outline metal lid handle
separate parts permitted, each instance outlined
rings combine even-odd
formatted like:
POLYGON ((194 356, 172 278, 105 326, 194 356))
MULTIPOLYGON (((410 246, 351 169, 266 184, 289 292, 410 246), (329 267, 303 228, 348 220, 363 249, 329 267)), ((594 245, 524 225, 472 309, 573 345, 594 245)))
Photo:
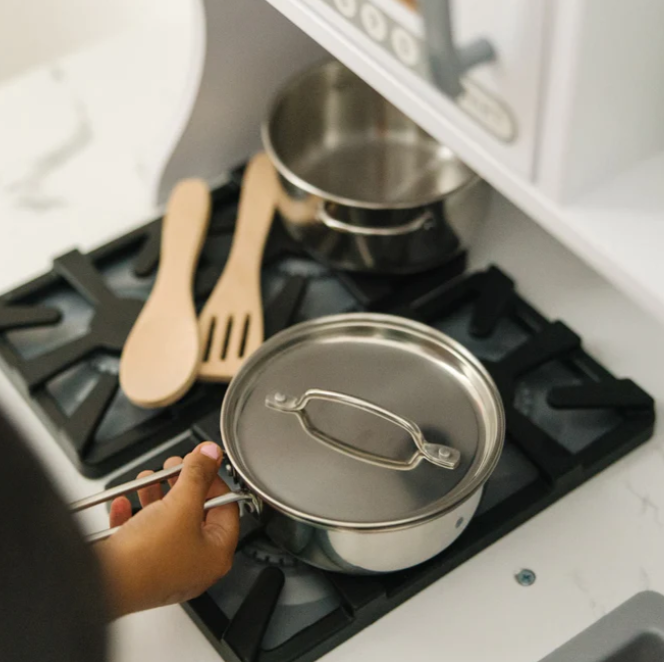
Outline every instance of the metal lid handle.
POLYGON ((452 470, 458 467, 461 457, 459 451, 446 445, 431 443, 426 440, 419 426, 412 421, 368 401, 343 393, 318 389, 309 389, 300 397, 290 397, 281 393, 272 394, 266 398, 266 406, 276 411, 295 414, 306 432, 318 441, 343 454, 353 458, 379 467, 404 471, 412 470, 423 460, 444 468, 452 470), (408 432, 416 446, 416 450, 410 459, 404 461, 387 458, 357 448, 332 437, 314 426, 305 411, 308 402, 315 399, 347 405, 375 415, 399 426, 408 432))

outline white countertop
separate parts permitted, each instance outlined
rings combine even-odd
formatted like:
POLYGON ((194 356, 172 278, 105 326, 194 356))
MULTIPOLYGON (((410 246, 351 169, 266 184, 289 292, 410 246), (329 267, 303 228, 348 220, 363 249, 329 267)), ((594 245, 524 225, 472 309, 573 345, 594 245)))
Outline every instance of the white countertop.
MULTIPOLYGON (((650 588, 664 593, 664 437, 660 432, 655 438, 323 658, 327 662, 362 662, 367 659, 472 662, 535 662, 637 592, 650 588), (526 589, 517 584, 513 576, 523 567, 536 571, 537 583, 526 589)), ((154 141, 169 120, 162 108, 176 102, 177 85, 159 64, 159 57, 144 56, 140 34, 129 31, 89 51, 14 80, 0 88, 0 228, 0 291, 5 291, 47 268, 52 257, 76 245, 86 250, 153 216, 153 178, 145 173, 154 166, 159 146, 154 141)), ((521 293, 550 318, 560 317, 582 336, 587 350, 619 376, 631 376, 660 401, 664 401, 664 355, 661 350, 662 327, 504 200, 498 199, 475 249, 474 264, 496 263, 513 276, 521 293)), ((211 662, 220 658, 180 607, 171 607, 126 617, 111 626, 114 662, 170 661, 211 662)), ((9 406, 68 500, 101 488, 101 483, 82 478, 1 373, 0 398, 9 406)), ((85 517, 85 525, 95 529, 104 526, 105 514, 101 508, 85 517)))

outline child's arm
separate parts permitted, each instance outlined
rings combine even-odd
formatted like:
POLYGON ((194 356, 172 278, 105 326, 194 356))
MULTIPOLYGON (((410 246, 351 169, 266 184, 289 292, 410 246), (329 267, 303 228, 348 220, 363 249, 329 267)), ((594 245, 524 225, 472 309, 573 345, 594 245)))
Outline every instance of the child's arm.
MULTIPOLYGON (((114 618, 133 612, 188 600, 201 593, 230 570, 239 533, 238 507, 234 504, 213 509, 205 514, 202 507, 206 500, 230 491, 217 474, 221 461, 221 449, 215 444, 208 442, 200 445, 184 459, 184 467, 179 477, 173 479, 169 493, 163 498, 160 484, 140 490, 139 496, 143 509, 132 518, 129 500, 122 496, 114 501, 111 508, 110 527, 122 525, 122 529, 109 539, 94 546, 98 552, 107 588, 110 612, 114 618)), ((181 458, 169 458, 163 466, 170 467, 182 462, 181 458)))

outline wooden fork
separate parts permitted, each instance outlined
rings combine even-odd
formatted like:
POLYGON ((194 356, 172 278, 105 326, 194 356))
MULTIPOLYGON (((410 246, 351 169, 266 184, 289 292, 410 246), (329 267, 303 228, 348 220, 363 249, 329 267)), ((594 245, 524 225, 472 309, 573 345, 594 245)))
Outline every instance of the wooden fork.
POLYGON ((207 381, 230 381, 245 359, 263 343, 264 335, 260 280, 261 265, 264 248, 274 215, 278 189, 277 173, 266 154, 260 153, 251 159, 244 174, 233 241, 229 257, 223 272, 199 318, 199 327, 204 348, 203 359, 198 372, 199 379, 207 381))

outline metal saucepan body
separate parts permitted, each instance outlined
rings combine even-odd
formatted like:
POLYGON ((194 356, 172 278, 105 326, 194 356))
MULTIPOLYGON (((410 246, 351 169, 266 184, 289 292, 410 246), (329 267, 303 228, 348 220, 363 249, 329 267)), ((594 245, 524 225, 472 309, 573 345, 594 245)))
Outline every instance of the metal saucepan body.
POLYGON ((486 184, 446 147, 440 144, 358 77, 338 62, 330 61, 309 70, 292 81, 277 99, 262 129, 263 144, 279 172, 281 189, 278 207, 286 229, 314 256, 336 268, 377 273, 409 273, 424 270, 444 263, 468 245, 487 208, 489 190, 486 184))
MULTIPOLYGON (((206 509, 241 500, 262 520, 266 533, 275 543, 304 562, 326 570, 351 574, 368 574, 398 571, 421 563, 440 553, 463 532, 478 507, 484 484, 495 468, 501 453, 505 428, 504 408, 495 385, 479 361, 462 346, 435 329, 407 319, 387 315, 354 313, 321 318, 290 327, 264 343, 245 363, 230 384, 221 408, 221 433, 228 463, 244 490, 208 502, 206 509)), ((178 472, 179 466, 83 500, 71 506, 76 512, 178 472)), ((111 532, 102 532, 91 539, 101 540, 111 532)))
POLYGON ((354 574, 388 573, 416 565, 440 553, 464 531, 478 506, 484 484, 500 459, 506 423, 501 398, 493 381, 479 361, 462 346, 435 329, 413 321, 389 315, 351 313, 304 322, 274 336, 249 358, 229 387, 221 409, 221 434, 229 461, 247 490, 261 499, 264 529, 274 542, 304 562, 326 570, 354 574))
POLYGON ((425 522, 398 529, 363 531, 316 525, 297 520, 272 508, 263 508, 267 534, 279 546, 310 565, 333 572, 364 575, 398 571, 417 565, 435 556, 452 544, 468 525, 479 504, 482 492, 481 486, 467 500, 443 515, 425 522))

